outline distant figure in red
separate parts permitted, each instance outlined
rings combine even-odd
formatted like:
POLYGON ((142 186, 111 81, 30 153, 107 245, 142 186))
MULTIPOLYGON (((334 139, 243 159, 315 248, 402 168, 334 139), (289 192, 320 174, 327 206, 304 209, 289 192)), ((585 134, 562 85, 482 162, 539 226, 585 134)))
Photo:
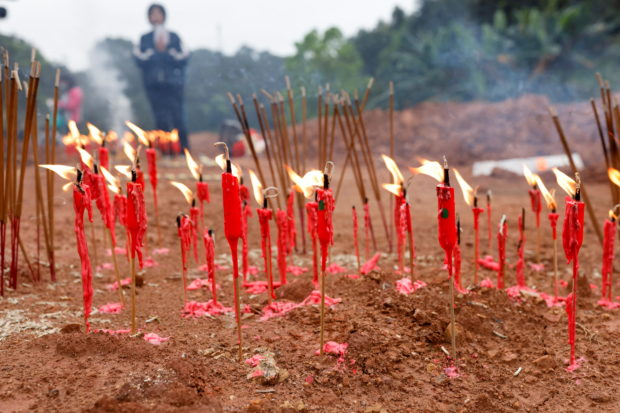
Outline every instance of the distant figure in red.
POLYGON ((159 4, 154 4, 149 7, 147 14, 150 23, 153 27, 152 31, 143 35, 134 51, 134 56, 137 63, 142 72, 145 90, 150 103, 155 120, 157 129, 168 131, 177 130, 182 148, 189 148, 188 136, 185 123, 184 102, 185 71, 189 54, 183 47, 179 36, 165 28, 166 12, 163 6, 159 4))
POLYGON ((82 121, 82 111, 83 93, 81 88, 77 85, 74 77, 68 73, 63 73, 60 80, 60 88, 62 93, 61 98, 58 103, 59 110, 59 116, 58 127, 66 128, 68 122, 72 120, 78 123, 82 121))

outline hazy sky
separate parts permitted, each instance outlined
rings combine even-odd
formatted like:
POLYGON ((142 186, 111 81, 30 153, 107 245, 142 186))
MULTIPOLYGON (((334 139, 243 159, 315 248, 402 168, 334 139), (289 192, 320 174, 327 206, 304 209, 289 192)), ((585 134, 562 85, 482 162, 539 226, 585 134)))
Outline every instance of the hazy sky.
MULTIPOLYGON (((232 53, 244 44, 260 50, 268 50, 276 54, 291 54, 294 50, 294 42, 300 40, 306 33, 314 28, 321 30, 336 25, 347 35, 352 35, 362 28, 372 28, 381 20, 388 20, 395 5, 410 13, 414 8, 417 0, 229 0, 225 1, 205 0, 157 0, 167 8, 169 28, 179 33, 188 48, 193 49, 203 47, 222 50, 226 53, 232 53)), ((17 35, 31 42, 52 60, 66 64, 72 69, 84 69, 88 64, 88 53, 95 42, 107 36, 123 37, 136 41, 141 33, 148 31, 149 26, 144 13, 153 0, 0 0, 0 5, 8 8, 8 17, 0 22, 0 33, 17 35)))

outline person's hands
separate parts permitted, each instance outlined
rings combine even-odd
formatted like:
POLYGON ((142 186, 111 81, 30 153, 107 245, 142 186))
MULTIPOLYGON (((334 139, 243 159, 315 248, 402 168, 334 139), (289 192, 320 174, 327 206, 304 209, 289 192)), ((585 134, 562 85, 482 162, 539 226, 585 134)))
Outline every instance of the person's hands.
POLYGON ((149 48, 150 49, 146 49, 143 53, 144 58, 147 59, 151 57, 151 56, 155 54, 155 51, 153 49, 149 48))

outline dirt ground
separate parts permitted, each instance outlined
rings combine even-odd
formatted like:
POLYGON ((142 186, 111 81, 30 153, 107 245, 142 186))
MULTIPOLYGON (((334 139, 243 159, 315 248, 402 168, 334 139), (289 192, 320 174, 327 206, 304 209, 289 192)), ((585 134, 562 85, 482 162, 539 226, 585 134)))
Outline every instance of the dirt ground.
MULTIPOLYGON (((406 296, 394 287, 403 276, 395 272, 396 254, 389 254, 376 202, 370 200, 380 256, 379 270, 358 278, 346 276, 356 273, 352 236, 351 205, 361 208, 352 177, 348 178, 338 199, 334 218, 336 237, 329 261, 348 269, 344 273, 327 275, 326 295, 343 300, 326 311, 326 340, 349 344, 345 353, 319 356, 319 307, 302 305, 282 316, 261 321, 267 295, 242 293, 241 302, 249 308, 243 317, 243 360, 258 354, 272 358, 257 368, 274 374, 274 378, 252 377, 255 368, 237 360, 235 323, 232 314, 182 318, 183 300, 178 240, 173 218, 188 207, 178 191, 166 182, 173 177, 189 182, 183 163, 161 162, 159 191, 163 245, 171 250, 167 255, 153 255, 158 243, 151 214, 147 252, 159 265, 143 270, 144 285, 137 290, 138 324, 142 332, 170 338, 156 346, 137 336, 84 333, 80 276, 73 229, 73 216, 70 194, 58 192, 54 202, 57 213, 57 283, 50 283, 46 266, 41 266, 43 282, 33 285, 26 267, 21 268, 20 286, 0 300, 0 411, 174 412, 393 412, 620 411, 620 399, 616 391, 620 384, 620 310, 606 310, 596 305, 600 294, 601 248, 589 221, 581 257, 581 274, 588 279, 580 283, 576 355, 583 358, 582 367, 571 373, 565 369, 569 352, 566 314, 562 307, 548 307, 544 301, 527 293, 512 299, 504 291, 476 286, 455 298, 458 329, 458 372, 453 375, 445 351, 451 350, 446 331, 449 320, 448 281, 436 235, 435 183, 429 177, 416 177, 410 189, 417 258, 412 281, 420 280, 428 285, 406 296)), ((493 229, 505 213, 509 224, 507 286, 514 286, 517 255, 517 217, 526 206, 527 263, 535 262, 535 230, 524 178, 502 174, 470 182, 493 190, 493 229)), ((219 181, 209 180, 212 202, 207 208, 206 224, 215 230, 217 263, 230 268, 230 255, 223 235, 219 181)), ((540 273, 527 266, 527 285, 551 293, 553 247, 546 214, 543 210, 541 260, 546 266, 540 273)), ((457 206, 462 219, 463 285, 471 285, 473 244, 471 214, 458 192, 457 206)), ((290 284, 279 291, 279 301, 302 302, 313 290, 310 271, 298 276, 289 274, 290 284)), ((114 279, 113 270, 104 268, 94 277, 94 309, 119 300, 116 292, 105 289, 114 279)), ((94 311, 91 320, 93 329, 128 329, 131 321, 128 309, 117 315, 94 311)), ((601 224, 610 205, 607 183, 585 182, 601 224)), ((252 279, 263 280, 258 223, 255 214, 250 220, 250 264, 261 269, 252 279)), ((36 258, 34 208, 25 209, 23 236, 31 260, 36 258)), ((230 269, 218 270, 219 297, 225 305, 232 306, 232 279, 230 269)), ((486 215, 481 216, 481 254, 497 255, 495 237, 488 249, 486 215)), ((310 255, 300 245, 288 264, 311 268, 310 255)), ((96 212, 98 264, 112 262, 103 252, 101 222, 96 212)), ((207 301, 211 296, 206 288, 187 292, 190 300, 207 301)), ((560 277, 568 281, 571 275, 560 248, 560 277)), ((207 277, 198 267, 202 262, 190 268, 190 279, 207 277)), ((118 255, 123 276, 129 276, 127 261, 118 255)), ((483 269, 480 277, 495 280, 495 272, 483 269)), ((218 170, 211 166, 207 175, 217 180, 218 170)), ((151 213, 151 191, 147 184, 147 205, 151 213)), ((401 162, 401 170, 417 165, 401 162)), ((387 211, 388 193, 381 194, 387 211)), ((542 177, 551 185, 550 174, 542 177)))

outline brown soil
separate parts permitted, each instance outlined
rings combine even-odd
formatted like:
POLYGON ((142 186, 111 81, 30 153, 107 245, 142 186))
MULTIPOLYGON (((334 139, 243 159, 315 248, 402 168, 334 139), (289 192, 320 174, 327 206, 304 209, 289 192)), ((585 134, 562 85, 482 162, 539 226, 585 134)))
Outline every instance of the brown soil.
MULTIPOLYGON (((18 291, 9 291, 0 304, 0 411, 179 412, 247 411, 252 412, 392 412, 413 411, 470 412, 537 411, 619 411, 620 361, 620 310, 604 310, 597 306, 598 292, 579 298, 577 355, 586 359, 582 367, 571 374, 564 369, 568 352, 566 318, 563 308, 549 308, 535 297, 523 296, 520 303, 508 298, 504 292, 481 288, 457 297, 459 377, 447 377, 448 360, 442 349, 451 349, 445 333, 449 321, 447 273, 442 269, 443 255, 436 238, 434 181, 418 177, 411 188, 417 257, 415 278, 429 285, 406 297, 396 291, 395 256, 387 254, 378 262, 382 270, 353 280, 344 274, 328 276, 326 293, 343 301, 326 312, 326 339, 350 345, 340 362, 337 355, 315 356, 319 346, 319 309, 312 306, 300 307, 281 317, 260 321, 260 311, 266 303, 265 295, 241 297, 253 312, 243 317, 244 357, 271 352, 280 374, 273 380, 248 379, 253 368, 236 360, 234 319, 231 315, 193 319, 181 318, 182 288, 174 216, 187 208, 178 191, 167 184, 168 174, 186 173, 182 165, 161 165, 160 204, 163 243, 171 254, 154 256, 160 266, 144 270, 145 282, 137 297, 139 327, 145 332, 154 332, 171 340, 157 347, 138 337, 83 333, 81 288, 73 229, 73 213, 68 193, 56 195, 58 283, 50 284, 45 266, 41 268, 45 282, 33 284, 23 266, 18 291)), ((494 226, 504 212, 509 222, 508 261, 516 263, 517 243, 516 219, 522 206, 530 204, 524 179, 506 176, 481 179, 474 183, 494 189, 494 226)), ((350 206, 358 201, 352 178, 347 178, 335 215, 336 238, 331 260, 353 271, 350 206)), ((220 264, 230 266, 227 244, 223 238, 219 182, 210 181, 212 199, 206 219, 218 235, 216 251, 220 264)), ((600 247, 589 222, 581 258, 582 273, 591 283, 600 284, 600 247)), ((547 269, 540 274, 527 269, 528 284, 550 293, 552 249, 547 221, 543 218, 542 257, 547 269)), ((472 283, 472 250, 471 215, 459 196, 457 204, 463 221, 463 284, 472 283)), ((129 327, 129 311, 118 314, 95 313, 91 319, 93 328, 123 329, 129 327)), ((113 280, 113 271, 105 270, 94 279, 94 309, 118 298, 104 287, 113 280)), ((299 302, 310 290, 311 271, 298 277, 290 275, 291 285, 281 291, 283 297, 299 302)), ((591 184, 588 189, 601 221, 610 205, 607 184, 591 184)), ((23 237, 32 261, 36 254, 32 207, 24 210, 23 237)), ((221 302, 232 307, 231 271, 217 272, 221 302)), ((255 216, 250 223, 251 264, 263 268, 259 253, 258 224, 255 216)), ((381 252, 388 252, 377 207, 371 200, 375 230, 381 252)), ((536 233, 528 213, 526 257, 534 261, 536 233)), ((495 253, 495 240, 487 252, 486 218, 483 214, 481 228, 482 254, 495 253)), ((288 263, 310 267, 310 257, 298 252, 288 263)), ((152 218, 148 235, 149 251, 158 244, 152 218)), ((191 299, 207 301, 207 290, 188 292, 191 299)), ((416 151, 416 155, 433 157, 440 148, 431 145, 428 152, 416 151)), ((562 254, 559 262, 563 280, 570 276, 562 254)), ((507 271, 506 285, 515 284, 514 268, 507 271)), ((194 264, 189 276, 204 277, 194 264)), ((124 277, 128 275, 126 261, 119 256, 124 277)), ((493 279, 494 273, 481 269, 481 276, 493 279)), ((98 214, 96 234, 102 234, 98 214)), ((99 262, 103 261, 99 235, 99 262)), ((150 188, 146 197, 150 209, 150 188)))

